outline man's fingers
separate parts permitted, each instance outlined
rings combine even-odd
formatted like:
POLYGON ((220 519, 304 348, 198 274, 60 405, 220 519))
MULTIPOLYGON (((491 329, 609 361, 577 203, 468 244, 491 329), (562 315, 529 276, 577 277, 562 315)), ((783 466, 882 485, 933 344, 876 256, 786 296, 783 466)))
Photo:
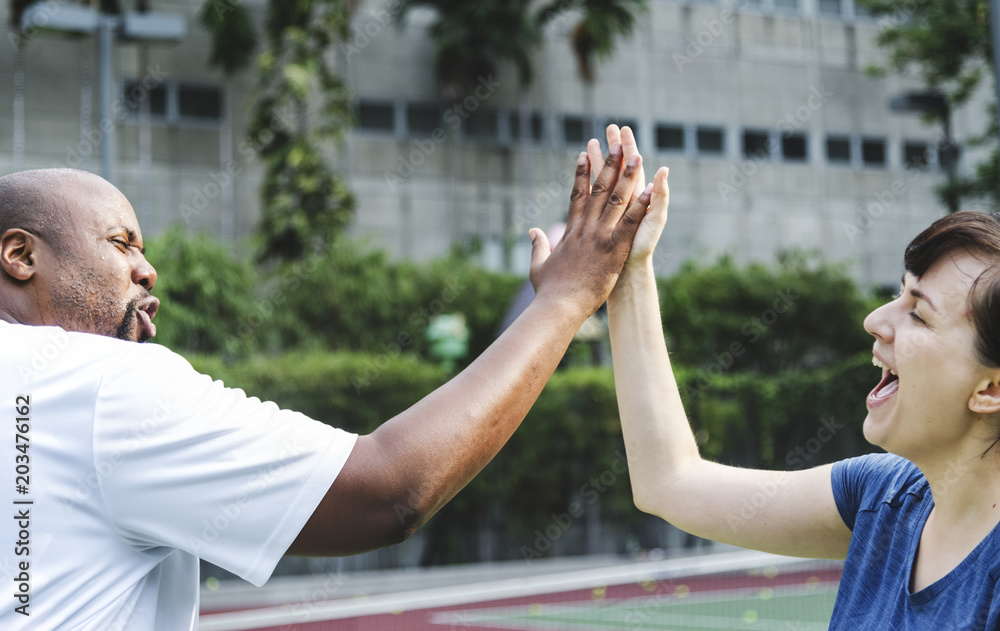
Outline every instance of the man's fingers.
POLYGON ((627 160, 625 168, 612 193, 608 196, 601 213, 601 220, 607 225, 614 225, 618 223, 629 202, 632 198, 637 176, 641 166, 642 160, 638 154, 634 154, 627 160))
POLYGON ((617 181, 623 159, 622 146, 617 143, 612 146, 609 154, 591 189, 590 203, 596 207, 598 216, 603 215, 603 210, 611 195, 617 181))
POLYGON ((581 152, 578 157, 574 182, 571 193, 567 223, 566 232, 568 233, 580 220, 586 207, 590 194, 591 162, 587 152, 581 152))
POLYGON ((531 240, 532 246, 530 269, 529 275, 533 284, 537 283, 534 277, 551 254, 551 246, 545 232, 538 228, 532 228, 529 232, 529 236, 531 240))

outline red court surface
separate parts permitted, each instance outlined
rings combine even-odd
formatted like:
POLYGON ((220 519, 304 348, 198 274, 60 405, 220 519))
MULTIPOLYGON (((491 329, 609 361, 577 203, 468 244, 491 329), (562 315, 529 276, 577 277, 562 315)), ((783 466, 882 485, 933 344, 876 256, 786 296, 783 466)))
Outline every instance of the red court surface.
POLYGON ((283 604, 221 612, 205 610, 201 620, 201 631, 443 631, 450 630, 495 631, 550 629, 673 629, 677 631, 723 629, 799 630, 808 631, 826 629, 840 573, 839 563, 804 560, 743 551, 650 563, 630 563, 616 566, 474 582, 468 579, 459 584, 410 589, 401 592, 351 596, 329 599, 290 598, 283 604))

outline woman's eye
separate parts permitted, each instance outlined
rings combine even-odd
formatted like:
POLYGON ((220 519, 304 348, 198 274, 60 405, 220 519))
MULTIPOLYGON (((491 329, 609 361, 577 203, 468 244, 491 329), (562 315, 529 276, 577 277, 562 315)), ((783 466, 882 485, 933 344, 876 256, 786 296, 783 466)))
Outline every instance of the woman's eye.
POLYGON ((926 324, 926 322, 919 316, 914 312, 912 310, 910 313, 909 311, 909 316, 915 321, 921 324, 926 324))

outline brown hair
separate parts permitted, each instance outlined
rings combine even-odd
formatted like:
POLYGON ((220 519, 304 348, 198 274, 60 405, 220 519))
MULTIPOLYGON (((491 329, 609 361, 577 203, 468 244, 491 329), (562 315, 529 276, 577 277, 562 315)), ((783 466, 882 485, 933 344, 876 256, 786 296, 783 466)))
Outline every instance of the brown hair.
POLYGON ((969 316, 976 335, 974 346, 979 362, 991 368, 1000 368, 1000 272, 1000 215, 969 211, 960 211, 937 220, 909 243, 904 254, 905 269, 919 278, 936 262, 942 257, 958 250, 967 250, 983 259, 990 266, 973 281, 968 300, 969 316))

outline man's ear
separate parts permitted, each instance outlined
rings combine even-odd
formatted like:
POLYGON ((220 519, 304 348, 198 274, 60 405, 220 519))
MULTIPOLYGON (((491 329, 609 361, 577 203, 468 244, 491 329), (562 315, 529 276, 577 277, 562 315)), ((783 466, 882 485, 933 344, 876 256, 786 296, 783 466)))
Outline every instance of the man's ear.
POLYGON ((36 248, 38 241, 34 235, 24 230, 15 228, 7 230, 0 238, 0 269, 17 281, 27 281, 33 276, 36 270, 35 259, 36 248))
POLYGON ((970 410, 979 414, 992 414, 1000 412, 1000 370, 996 370, 990 372, 987 378, 982 381, 978 384, 974 393, 970 398, 968 405, 970 410))

